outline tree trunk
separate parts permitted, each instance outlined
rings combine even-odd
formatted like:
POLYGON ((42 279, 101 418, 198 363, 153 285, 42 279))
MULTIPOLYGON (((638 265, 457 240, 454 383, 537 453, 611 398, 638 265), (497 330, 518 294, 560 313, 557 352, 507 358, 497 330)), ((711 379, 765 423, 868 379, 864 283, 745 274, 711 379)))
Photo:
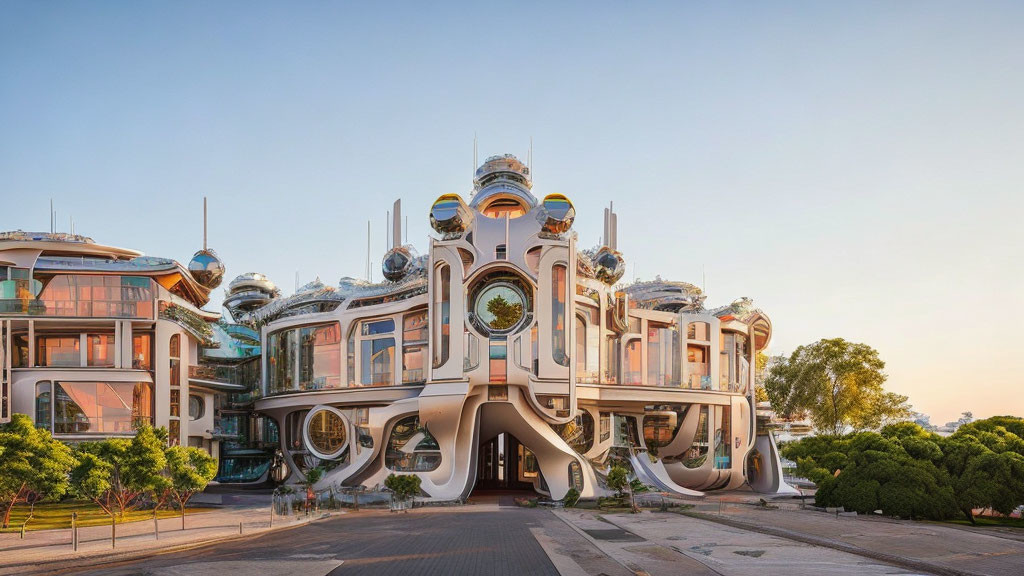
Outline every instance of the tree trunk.
POLYGON ((21 494, 25 487, 25 483, 23 483, 16 494, 12 498, 8 504, 5 510, 2 522, 2 527, 5 529, 9 527, 9 523, 11 514, 14 506, 20 498, 21 494))
POLYGON ((6 505, 2 521, 2 528, 5 529, 9 527, 10 516, 15 502, 17 500, 13 499, 6 505))
POLYGON ((185 515, 186 517, 185 509, 185 505, 183 501, 180 506, 181 513, 182 529, 184 532, 185 528, 185 515))
POLYGON ((972 508, 970 506, 962 508, 962 511, 965 515, 972 525, 976 525, 976 521, 973 512, 972 508))

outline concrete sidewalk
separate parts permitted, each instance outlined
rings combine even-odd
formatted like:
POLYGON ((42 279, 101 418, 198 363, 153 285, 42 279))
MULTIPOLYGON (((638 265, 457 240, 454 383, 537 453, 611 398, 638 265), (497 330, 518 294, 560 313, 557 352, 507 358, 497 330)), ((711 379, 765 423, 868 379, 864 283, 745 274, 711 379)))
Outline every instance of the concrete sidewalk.
POLYGON ((772 509, 753 505, 750 498, 736 498, 734 494, 721 500, 711 499, 697 503, 691 512, 706 520, 721 522, 731 526, 849 552, 880 560, 902 559, 899 565, 916 567, 935 573, 956 575, 1024 575, 1024 543, 1019 530, 968 528, 931 522, 907 521, 876 516, 844 516, 800 508, 800 501, 772 501, 772 509))
MULTIPOLYGON (((156 538, 154 520, 118 524, 116 548, 111 546, 111 529, 110 525, 79 528, 79 551, 72 550, 72 535, 70 529, 29 531, 23 540, 17 533, 0 534, 0 575, 15 574, 45 573, 63 569, 71 563, 80 568, 135 557, 152 555, 245 536, 302 525, 314 520, 331 515, 344 514, 344 511, 323 511, 317 514, 283 517, 275 514, 271 525, 270 499, 266 496, 264 505, 258 505, 259 500, 252 500, 210 511, 186 516, 186 530, 182 530, 180 517, 159 519, 159 539, 156 538)), ((239 502, 236 498, 228 498, 223 500, 239 502)), ((212 500, 203 498, 205 504, 212 500)))

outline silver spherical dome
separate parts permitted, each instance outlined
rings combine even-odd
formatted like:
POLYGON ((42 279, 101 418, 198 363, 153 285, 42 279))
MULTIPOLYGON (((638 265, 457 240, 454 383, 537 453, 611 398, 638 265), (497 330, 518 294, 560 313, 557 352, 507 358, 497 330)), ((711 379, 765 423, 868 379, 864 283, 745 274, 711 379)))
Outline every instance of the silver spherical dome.
POLYGON ((540 217, 542 228, 545 232, 552 234, 562 234, 568 231, 574 222, 575 214, 574 206, 568 198, 561 194, 548 194, 543 201, 543 210, 540 217))
POLYGON ((187 268, 195 280, 201 285, 208 289, 213 289, 219 286, 223 279, 226 269, 223 263, 212 249, 204 249, 195 253, 187 268))
POLYGON ((607 284, 612 285, 616 283, 624 275, 626 266, 624 259, 620 253, 607 247, 602 247, 597 253, 594 258, 594 269, 597 279, 607 284))
POLYGON ((468 229, 474 216, 461 197, 457 194, 444 194, 437 199, 430 210, 430 222, 435 231, 442 234, 459 234, 468 229))
POLYGON ((393 248, 385 254, 382 264, 382 269, 384 277, 390 281, 397 281, 402 279, 408 272, 415 257, 412 247, 406 245, 393 248))

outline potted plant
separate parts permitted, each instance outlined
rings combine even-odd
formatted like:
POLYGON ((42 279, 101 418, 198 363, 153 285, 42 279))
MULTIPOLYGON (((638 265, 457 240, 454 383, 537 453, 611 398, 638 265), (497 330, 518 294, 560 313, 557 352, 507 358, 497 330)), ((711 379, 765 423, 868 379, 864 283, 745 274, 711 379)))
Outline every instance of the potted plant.
POLYGON ((419 493, 421 481, 420 477, 414 474, 402 475, 390 474, 385 481, 385 485, 392 493, 391 510, 396 511, 400 510, 405 511, 412 507, 411 497, 419 493))

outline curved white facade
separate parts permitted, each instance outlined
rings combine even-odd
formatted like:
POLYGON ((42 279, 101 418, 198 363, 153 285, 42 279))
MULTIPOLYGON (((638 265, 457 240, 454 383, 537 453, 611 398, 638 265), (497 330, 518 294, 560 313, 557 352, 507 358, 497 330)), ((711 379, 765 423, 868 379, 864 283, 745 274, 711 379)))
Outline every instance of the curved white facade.
POLYGON ((616 288, 626 263, 616 249, 615 214, 606 210, 605 245, 593 252, 580 251, 571 224, 576 212, 562 195, 534 196, 528 168, 510 155, 488 159, 477 172, 469 203, 454 194, 442 196, 431 210, 431 222, 438 234, 423 257, 396 239, 383 264, 389 281, 374 285, 345 278, 338 289, 314 283, 290 297, 247 311, 243 320, 262 329, 263 394, 255 409, 277 421, 289 481, 298 481, 311 466, 327 470, 319 485, 375 486, 393 472, 420 474, 424 493, 435 500, 462 500, 476 487, 531 487, 558 500, 574 487, 586 498, 604 494, 603 477, 611 460, 625 462, 644 483, 689 496, 750 483, 778 491, 775 451, 754 449, 756 432, 752 401, 754 356, 770 339, 770 321, 746 299, 718 309, 705 309, 700 289, 684 283, 659 281, 616 288))

